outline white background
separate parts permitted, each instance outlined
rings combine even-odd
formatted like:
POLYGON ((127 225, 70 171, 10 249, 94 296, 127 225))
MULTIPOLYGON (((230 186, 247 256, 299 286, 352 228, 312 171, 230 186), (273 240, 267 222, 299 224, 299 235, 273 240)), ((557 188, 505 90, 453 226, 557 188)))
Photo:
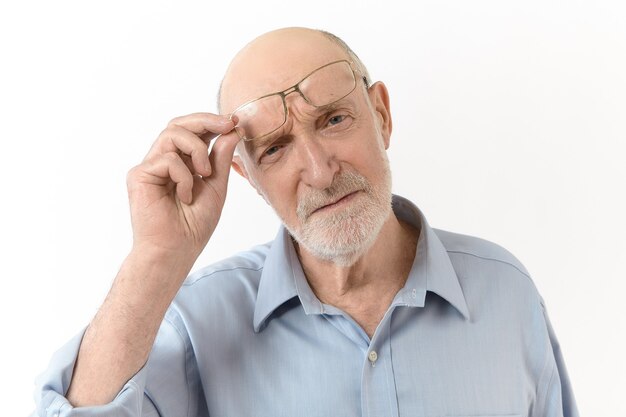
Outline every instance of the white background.
MULTIPOLYGON (((367 64, 374 80, 384 80, 390 91, 394 124, 390 154, 395 191, 415 201, 434 227, 480 236, 505 246, 525 264, 545 299, 568 366, 582 416, 626 416, 625 314, 624 309, 626 242, 626 165, 626 7, 622 1, 492 1, 342 2, 318 0, 304 3, 281 1, 192 1, 24 2, 0 9, 1 217, 1 371, 2 416, 27 415, 32 409, 33 379, 45 368, 52 353, 91 320, 132 242, 125 188, 126 170, 137 164, 169 119, 190 112, 215 110, 216 89, 229 60, 242 45, 264 31, 292 24, 327 29, 344 38, 367 64)), ((244 181, 233 174, 222 222, 198 264, 205 264, 273 238, 278 223, 273 213, 244 181)))

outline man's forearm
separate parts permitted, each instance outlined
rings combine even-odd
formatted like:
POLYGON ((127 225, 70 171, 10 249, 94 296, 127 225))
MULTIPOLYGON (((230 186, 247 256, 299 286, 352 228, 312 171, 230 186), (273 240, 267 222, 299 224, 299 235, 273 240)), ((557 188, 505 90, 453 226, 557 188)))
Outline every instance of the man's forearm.
POLYGON ((67 397, 74 406, 83 406, 104 404, 112 401, 127 381, 145 364, 164 315, 167 309, 192 265, 193 261, 174 258, 152 251, 133 251, 124 262, 107 297, 86 331, 80 349, 67 397))

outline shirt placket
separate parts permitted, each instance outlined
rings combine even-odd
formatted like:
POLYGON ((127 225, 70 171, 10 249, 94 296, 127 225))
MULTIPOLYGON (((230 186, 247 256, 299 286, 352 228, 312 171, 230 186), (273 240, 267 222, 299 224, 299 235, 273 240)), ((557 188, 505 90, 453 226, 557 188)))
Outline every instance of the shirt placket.
POLYGON ((381 417, 385 416, 394 417, 399 416, 398 409, 396 386, 391 354, 390 331, 391 317, 395 306, 391 306, 381 322, 364 355, 361 382, 361 400, 362 416, 367 417, 381 417))
POLYGON ((396 388, 391 356, 390 329, 390 320, 394 306, 392 305, 379 325, 375 334, 371 341, 365 332, 354 320, 339 309, 328 305, 322 305, 321 309, 324 317, 351 341, 358 346, 361 353, 362 366, 361 381, 361 416, 366 417, 398 417, 398 410, 396 388))

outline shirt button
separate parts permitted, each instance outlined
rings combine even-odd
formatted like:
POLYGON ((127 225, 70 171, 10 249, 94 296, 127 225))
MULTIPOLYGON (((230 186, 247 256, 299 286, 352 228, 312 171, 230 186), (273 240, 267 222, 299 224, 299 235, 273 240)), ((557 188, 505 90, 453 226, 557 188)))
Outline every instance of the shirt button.
POLYGON ((368 356, 368 360, 373 364, 377 361, 378 357, 377 352, 373 350, 369 352, 368 356))

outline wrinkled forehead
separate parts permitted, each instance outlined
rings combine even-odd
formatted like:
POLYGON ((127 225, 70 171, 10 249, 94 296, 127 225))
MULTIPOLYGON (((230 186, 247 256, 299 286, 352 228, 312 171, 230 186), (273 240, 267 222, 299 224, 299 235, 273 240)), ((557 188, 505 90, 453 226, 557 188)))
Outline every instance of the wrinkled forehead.
POLYGON ((294 35, 270 39, 251 43, 234 58, 223 80, 220 98, 221 102, 221 113, 226 114, 230 113, 241 104, 264 95, 284 90, 295 84, 312 71, 330 62, 343 59, 349 59, 347 53, 337 45, 321 35, 313 36, 294 35))

